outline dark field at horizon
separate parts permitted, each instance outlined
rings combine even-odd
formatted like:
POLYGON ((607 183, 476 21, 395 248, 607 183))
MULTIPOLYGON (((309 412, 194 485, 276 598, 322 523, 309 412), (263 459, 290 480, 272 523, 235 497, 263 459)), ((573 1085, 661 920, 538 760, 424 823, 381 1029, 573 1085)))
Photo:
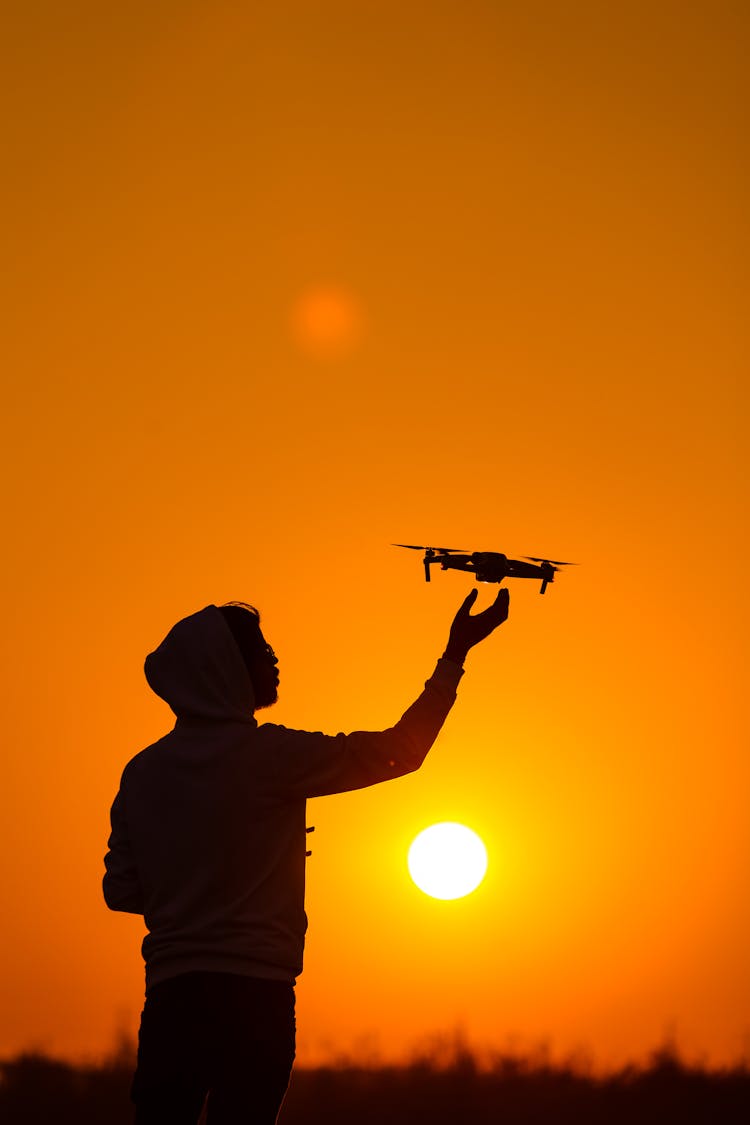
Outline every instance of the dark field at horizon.
MULTIPOLYGON (((367 1068, 346 1063, 313 1069, 296 1069, 278 1125, 382 1125, 411 1125, 418 1119, 437 1125, 621 1125, 739 1125, 750 1119, 750 1066, 747 1061, 727 1069, 709 1070, 683 1061, 669 1045, 655 1051, 648 1064, 598 1076, 572 1064, 552 1063, 540 1057, 497 1056, 492 1066, 480 1066, 470 1051, 458 1050, 447 1064, 438 1054, 413 1060, 409 1065, 367 1068)), ((133 1125, 129 1093, 133 1062, 131 1054, 125 1049, 98 1065, 78 1066, 39 1054, 25 1053, 0 1063, 0 1120, 6 1125, 133 1125)))

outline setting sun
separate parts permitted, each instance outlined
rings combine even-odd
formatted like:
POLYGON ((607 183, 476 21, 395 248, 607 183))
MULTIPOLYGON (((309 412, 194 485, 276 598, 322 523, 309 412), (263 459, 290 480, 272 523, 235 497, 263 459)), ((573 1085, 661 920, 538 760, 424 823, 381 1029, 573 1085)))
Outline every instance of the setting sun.
POLYGON ((477 888, 482 881, 487 869, 487 851, 481 839, 468 827, 454 822, 443 822, 424 829, 412 842, 408 855, 408 868, 413 881, 424 893, 434 898, 449 900, 464 897, 477 888))

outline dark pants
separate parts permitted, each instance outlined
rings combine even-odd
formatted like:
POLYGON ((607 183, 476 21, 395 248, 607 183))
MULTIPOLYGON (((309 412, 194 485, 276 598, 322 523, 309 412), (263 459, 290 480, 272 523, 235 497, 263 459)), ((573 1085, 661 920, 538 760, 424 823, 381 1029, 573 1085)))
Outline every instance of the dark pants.
POLYGON ((153 986, 147 994, 139 1032, 138 1060, 131 1095, 136 1107, 136 1125, 196 1125, 208 1096, 207 1121, 212 1125, 274 1125, 287 1088, 295 1053, 294 987, 290 984, 223 973, 193 972, 174 977, 153 986))

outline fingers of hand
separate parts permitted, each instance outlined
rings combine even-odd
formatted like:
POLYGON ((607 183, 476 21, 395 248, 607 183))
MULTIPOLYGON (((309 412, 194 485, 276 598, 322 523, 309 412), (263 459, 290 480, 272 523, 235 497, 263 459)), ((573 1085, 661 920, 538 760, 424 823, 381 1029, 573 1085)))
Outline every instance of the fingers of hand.
POLYGON ((461 605, 461 612, 464 612, 468 614, 478 595, 478 590, 474 587, 461 605))
POLYGON ((508 616, 509 600, 509 593, 507 589, 503 588, 499 592, 493 603, 481 614, 476 615, 474 619, 483 618, 485 625, 491 629, 495 628, 506 620, 508 616))

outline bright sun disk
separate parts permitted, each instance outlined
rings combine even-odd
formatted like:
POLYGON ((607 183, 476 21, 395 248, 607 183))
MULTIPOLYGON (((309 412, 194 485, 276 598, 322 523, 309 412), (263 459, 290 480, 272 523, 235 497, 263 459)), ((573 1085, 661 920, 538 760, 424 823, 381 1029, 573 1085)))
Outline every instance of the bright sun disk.
POLYGON ((419 833, 411 844, 408 855, 408 867, 412 880, 425 894, 438 899, 449 900, 466 896, 478 887, 485 875, 488 862, 486 848, 477 834, 464 825, 453 822, 443 822, 430 826, 419 833))

